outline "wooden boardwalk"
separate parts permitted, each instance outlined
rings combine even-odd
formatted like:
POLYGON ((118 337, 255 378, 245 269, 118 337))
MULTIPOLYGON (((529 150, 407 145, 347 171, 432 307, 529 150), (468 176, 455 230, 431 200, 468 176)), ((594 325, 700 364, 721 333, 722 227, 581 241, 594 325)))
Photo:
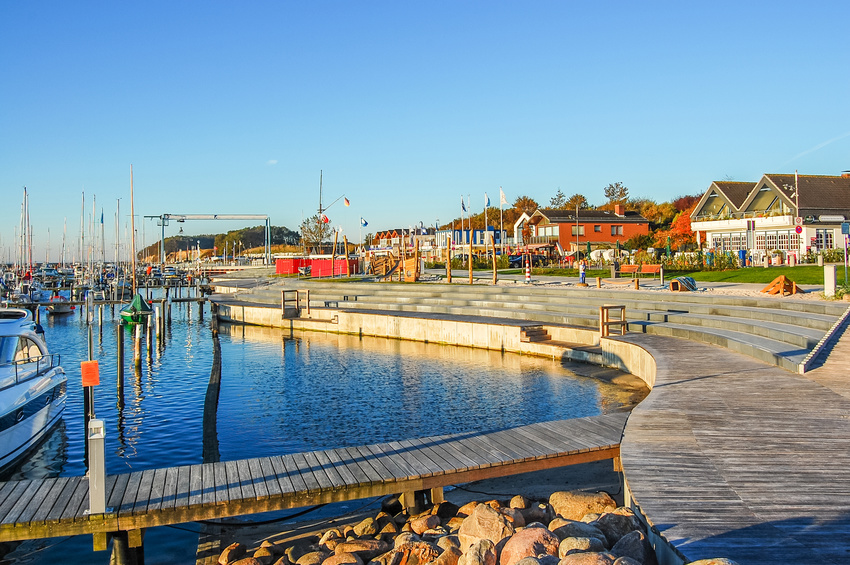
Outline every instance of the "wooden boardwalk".
POLYGON ((628 413, 613 413, 608 415, 533 424, 489 433, 466 433, 269 457, 141 471, 107 477, 107 506, 112 512, 88 517, 88 480, 82 476, 0 483, 0 542, 7 541, 93 533, 105 549, 105 532, 137 532, 149 527, 241 515, 391 494, 405 493, 584 462, 619 458, 619 444, 628 413))
POLYGON ((648 350, 658 362, 657 380, 653 391, 631 414, 621 448, 624 475, 634 503, 644 514, 656 532, 671 544, 668 557, 689 561, 714 557, 729 557, 741 565, 787 563, 850 563, 850 349, 850 332, 846 332, 828 352, 819 367, 801 376, 718 347, 674 338, 635 334, 623 338, 648 350))

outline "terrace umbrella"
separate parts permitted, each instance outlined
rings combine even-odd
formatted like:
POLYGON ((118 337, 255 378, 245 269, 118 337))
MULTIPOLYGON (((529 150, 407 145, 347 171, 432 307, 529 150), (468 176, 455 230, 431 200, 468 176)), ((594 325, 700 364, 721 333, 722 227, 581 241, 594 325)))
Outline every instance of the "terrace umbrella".
POLYGON ((667 236, 666 249, 666 253, 667 257, 671 257, 671 241, 670 236, 667 236))
POLYGON ((620 253, 620 244, 619 240, 620 239, 616 240, 615 251, 616 249, 616 255, 619 259, 620 253))
POLYGON ((587 257, 589 257, 591 252, 591 243, 588 241, 586 245, 586 253, 587 257))

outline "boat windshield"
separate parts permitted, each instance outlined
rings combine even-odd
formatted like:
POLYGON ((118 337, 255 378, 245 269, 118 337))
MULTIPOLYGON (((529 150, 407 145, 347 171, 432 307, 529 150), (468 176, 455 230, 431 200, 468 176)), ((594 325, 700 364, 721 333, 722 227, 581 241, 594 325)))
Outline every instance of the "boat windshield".
POLYGON ((14 359, 18 344, 19 336, 0 336, 0 365, 7 365, 12 363, 14 359))

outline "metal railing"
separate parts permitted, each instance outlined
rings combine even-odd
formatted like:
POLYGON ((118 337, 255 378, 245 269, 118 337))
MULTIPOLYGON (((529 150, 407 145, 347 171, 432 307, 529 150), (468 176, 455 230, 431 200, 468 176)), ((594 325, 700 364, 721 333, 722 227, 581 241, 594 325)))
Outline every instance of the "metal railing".
POLYGON ((8 367, 13 366, 15 371, 15 382, 4 386, 0 385, 0 391, 13 386, 19 384, 44 373, 55 367, 60 365, 61 359, 60 354, 56 354, 50 354, 13 361, 10 363, 0 364, 0 367, 8 367), (22 366, 27 366, 35 364, 35 371, 26 371, 22 366))

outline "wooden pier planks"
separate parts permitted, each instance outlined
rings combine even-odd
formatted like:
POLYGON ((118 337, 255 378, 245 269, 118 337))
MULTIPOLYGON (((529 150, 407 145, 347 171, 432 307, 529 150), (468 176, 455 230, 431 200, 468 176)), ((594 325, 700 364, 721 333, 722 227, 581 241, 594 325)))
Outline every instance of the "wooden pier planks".
POLYGON ((593 452, 597 459, 616 457, 625 420, 623 413, 526 426, 487 433, 466 433, 258 458, 133 472, 107 477, 107 515, 88 517, 85 512, 88 507, 88 480, 78 477, 0 483, 0 541, 5 541, 134 529, 297 507, 325 502, 335 502, 449 485, 543 468, 538 462, 546 459, 553 466, 587 461, 586 452, 593 452))

